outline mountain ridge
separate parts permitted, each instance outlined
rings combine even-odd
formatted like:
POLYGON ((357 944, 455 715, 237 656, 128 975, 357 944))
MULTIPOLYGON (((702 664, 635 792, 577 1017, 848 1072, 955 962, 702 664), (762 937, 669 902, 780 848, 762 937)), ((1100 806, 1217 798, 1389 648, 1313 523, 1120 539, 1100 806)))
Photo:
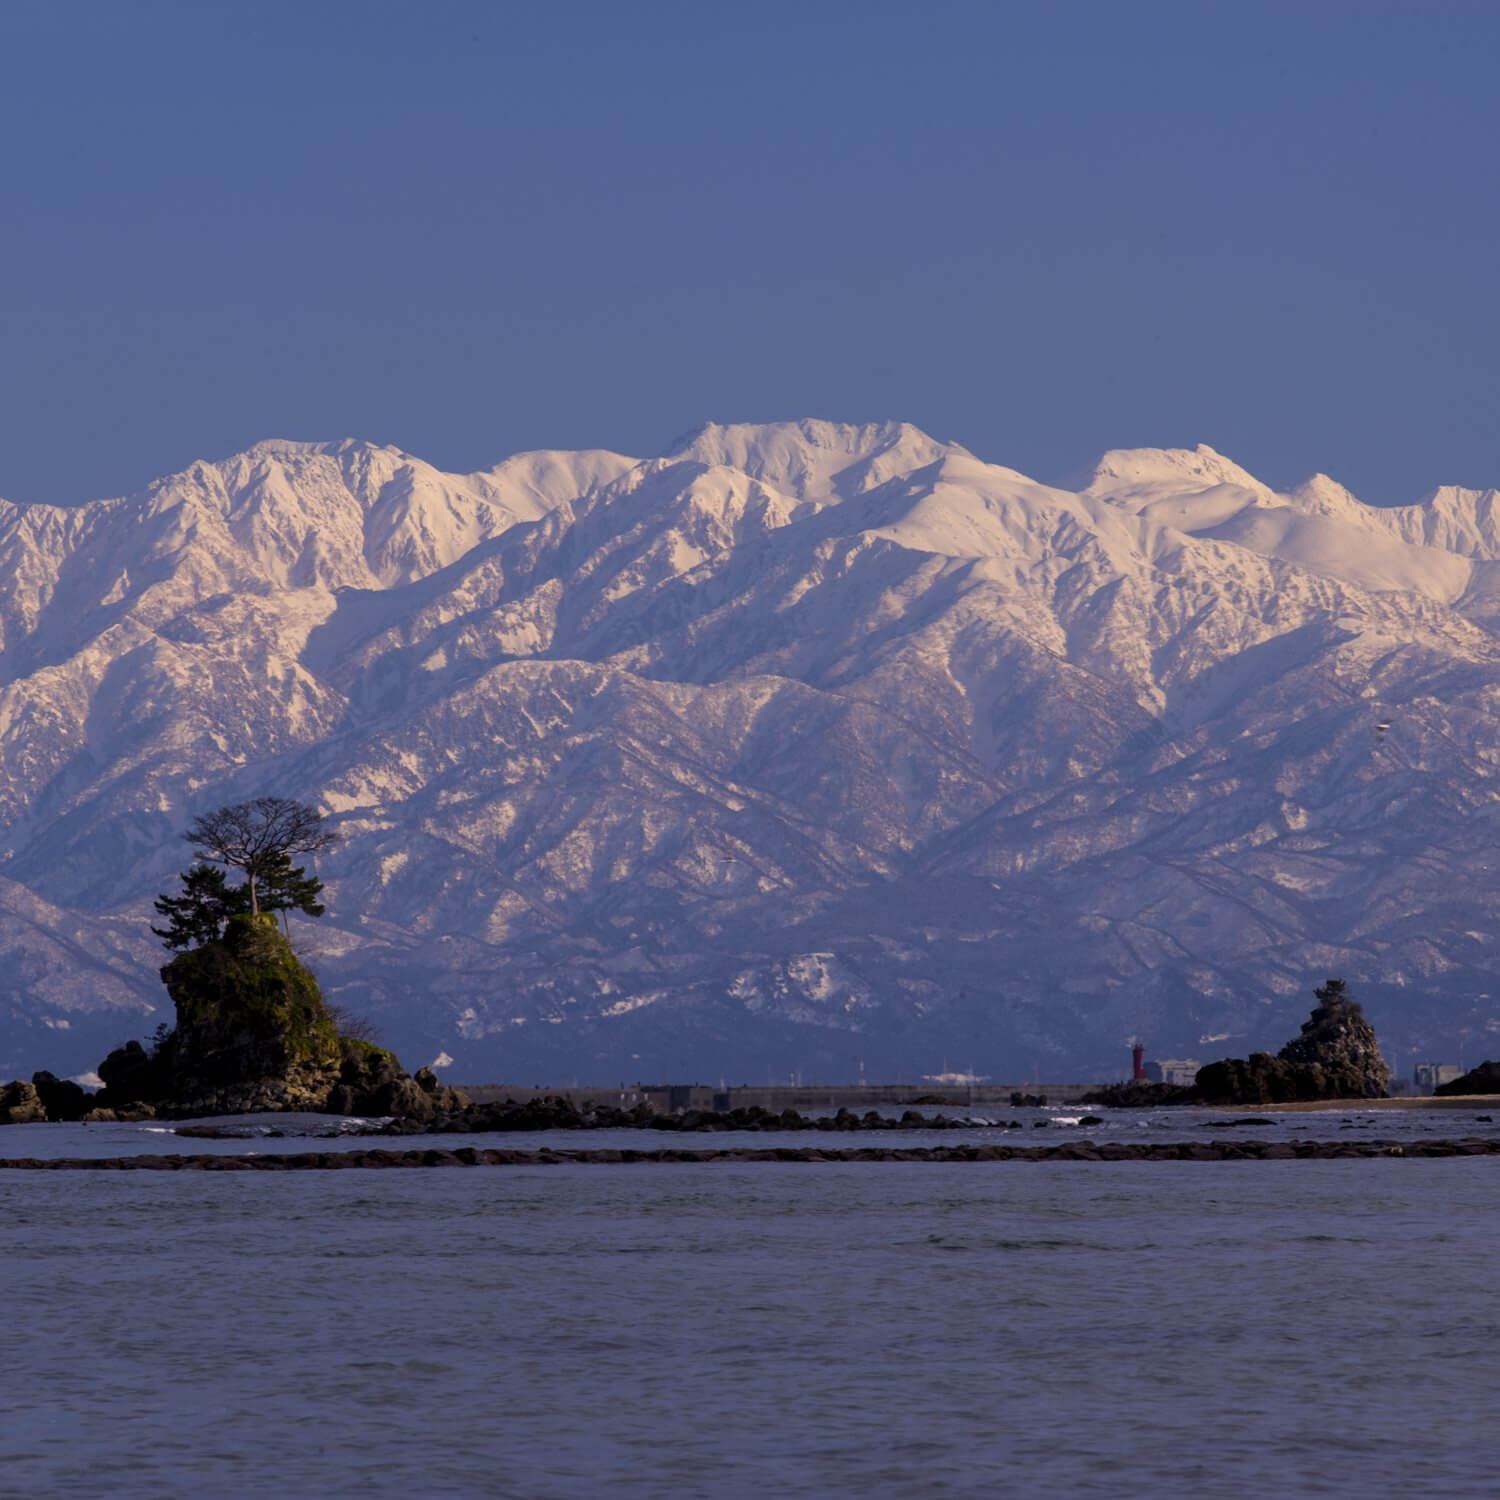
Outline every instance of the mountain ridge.
POLYGON ((1038 1068, 1098 1073, 1135 1031, 1169 1054, 1204 1036, 1275 1037, 1326 969, 1350 979, 1395 1047, 1445 1047, 1500 1026, 1487 943, 1500 909, 1485 843, 1495 815, 1500 535, 1492 491, 1437 489, 1428 507, 1369 508, 1324 475, 1280 494, 1211 448, 1111 450, 1079 492, 1048 486, 901 424, 706 424, 642 461, 603 450, 521 453, 475 475, 448 475, 393 447, 272 441, 74 512, 0 506, 0 883, 0 948, 18 977, 1 1001, 0 1072, 150 1029, 162 1001, 143 913, 184 860, 177 834, 203 807, 268 791, 319 802, 345 837, 325 866, 331 917, 301 934, 328 989, 375 1020, 402 1054, 447 1053, 463 1076, 853 1076, 858 1063, 936 1072, 945 1058, 1018 1079, 1038 1068))

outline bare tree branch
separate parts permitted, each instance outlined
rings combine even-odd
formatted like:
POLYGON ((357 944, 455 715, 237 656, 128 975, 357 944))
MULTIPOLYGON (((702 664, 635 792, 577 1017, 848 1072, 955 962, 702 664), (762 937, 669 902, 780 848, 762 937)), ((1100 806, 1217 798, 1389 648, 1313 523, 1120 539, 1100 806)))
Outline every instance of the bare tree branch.
POLYGON ((257 878, 282 856, 319 851, 337 842, 337 834, 326 827, 323 815, 306 804, 283 798, 266 797, 224 807, 197 817, 183 836, 208 861, 238 868, 246 874, 252 913, 259 914, 257 878))

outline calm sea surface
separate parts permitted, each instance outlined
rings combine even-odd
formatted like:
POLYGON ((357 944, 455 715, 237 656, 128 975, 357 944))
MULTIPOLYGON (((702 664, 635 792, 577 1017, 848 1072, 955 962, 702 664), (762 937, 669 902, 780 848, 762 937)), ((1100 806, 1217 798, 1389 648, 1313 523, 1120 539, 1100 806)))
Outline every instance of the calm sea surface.
MULTIPOLYGON (((0 1318, 8 1360, 0 1391, 0 1496, 778 1496, 1493 1495, 1500 1364, 1495 1259, 1500 1158, 1194 1163, 725 1163, 235 1175, 0 1171, 0 1318)), ((8 1127, 0 1155, 80 1155, 81 1127, 8 1127)), ((716 1147, 723 1138, 656 1137, 651 1144, 716 1147)), ((1373 1134, 1433 1132, 1382 1120, 1373 1134)), ((1443 1134, 1489 1133, 1460 1116, 1443 1134)), ((600 1134, 550 1144, 604 1145, 600 1134)))

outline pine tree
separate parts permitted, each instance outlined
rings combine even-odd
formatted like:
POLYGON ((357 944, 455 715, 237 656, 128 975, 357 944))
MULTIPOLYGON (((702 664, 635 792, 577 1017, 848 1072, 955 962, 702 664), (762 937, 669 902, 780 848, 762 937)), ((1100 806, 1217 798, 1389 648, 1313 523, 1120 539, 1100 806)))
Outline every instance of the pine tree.
MULTIPOLYGON (((163 895, 153 903, 158 914, 168 919, 166 927, 151 927, 169 949, 184 949, 219 940, 230 917, 253 911, 249 880, 238 886, 229 885, 225 870, 200 862, 181 874, 183 893, 178 897, 163 895)), ((324 888, 321 881, 307 875, 302 867, 294 867, 286 853, 275 853, 267 857, 259 868, 258 906, 261 913, 299 911, 311 917, 321 917, 327 908, 317 899, 324 888)))
POLYGON ((261 912, 300 911, 308 916, 321 917, 327 908, 317 900, 323 889, 323 883, 314 877, 307 876, 303 867, 292 867, 290 857, 283 853, 271 857, 262 869, 259 885, 259 908, 261 912))
POLYGON ((169 949, 183 949, 218 940, 230 916, 251 910, 249 896, 245 887, 230 887, 224 870, 200 862, 181 874, 183 894, 177 897, 163 895, 154 902, 155 911, 167 919, 167 926, 151 928, 169 949))

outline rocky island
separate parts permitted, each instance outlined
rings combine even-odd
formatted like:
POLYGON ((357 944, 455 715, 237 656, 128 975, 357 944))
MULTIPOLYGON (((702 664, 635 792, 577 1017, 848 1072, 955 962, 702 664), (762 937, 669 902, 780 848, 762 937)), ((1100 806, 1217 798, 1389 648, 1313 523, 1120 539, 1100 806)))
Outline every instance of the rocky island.
POLYGON ((176 1026, 161 1031, 150 1047, 133 1040, 112 1051, 97 1069, 104 1086, 95 1095, 44 1072, 0 1088, 0 1123, 44 1120, 85 1121, 203 1116, 272 1111, 308 1111, 346 1115, 396 1116, 420 1121, 461 1110, 468 1100, 438 1081, 428 1068, 410 1076, 394 1053, 361 1038, 340 1034, 335 1015, 324 1002, 315 979, 270 915, 243 914, 230 918, 221 936, 175 957, 161 972, 176 1012, 176 1026))
POLYGON ((1375 1032, 1343 980, 1332 977, 1314 991, 1317 1004, 1299 1034, 1274 1055, 1262 1051, 1245 1058, 1222 1059, 1200 1069, 1192 1086, 1132 1082, 1110 1085, 1084 1097, 1084 1102, 1119 1107, 1148 1107, 1173 1104, 1212 1105, 1242 1105, 1386 1098, 1391 1074, 1381 1054, 1375 1032))
POLYGON ((168 1118, 276 1111, 392 1116, 422 1121, 461 1110, 468 1101, 424 1068, 412 1077, 394 1054, 359 1035, 326 1004, 315 978, 277 924, 277 913, 320 917, 322 883, 292 863, 292 854, 323 850, 336 840, 317 810, 286 798, 263 797, 203 813, 184 834, 201 859, 181 875, 181 892, 161 896, 154 905, 165 924, 151 929, 176 956, 159 971, 175 1010, 175 1027, 161 1027, 149 1047, 134 1039, 112 1051, 97 1067, 103 1087, 95 1094, 43 1071, 0 1087, 0 1123, 168 1118), (243 883, 230 884, 228 870, 240 871, 243 883))

